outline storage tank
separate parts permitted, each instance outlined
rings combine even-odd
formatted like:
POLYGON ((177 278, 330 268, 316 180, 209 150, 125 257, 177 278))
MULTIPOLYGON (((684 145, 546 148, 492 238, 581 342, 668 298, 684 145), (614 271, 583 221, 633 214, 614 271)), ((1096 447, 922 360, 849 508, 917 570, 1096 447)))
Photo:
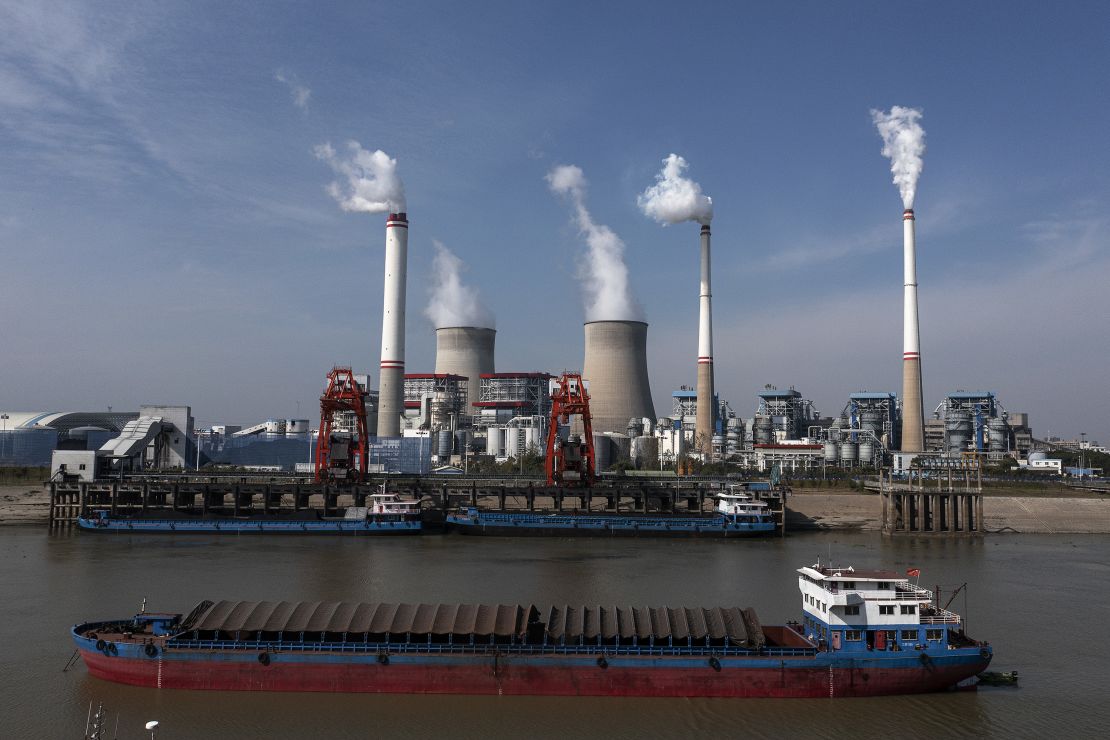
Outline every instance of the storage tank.
POLYGON ((972 421, 969 412, 956 410, 946 414, 945 425, 946 447, 949 453, 958 455, 967 449, 972 436, 972 421))
POLYGON ((470 433, 466 430, 456 430, 454 433, 454 448, 455 454, 464 455, 467 451, 470 438, 470 433))
POLYGON ((268 419, 265 423, 265 434, 286 434, 286 420, 282 419, 268 419))
POLYGON ((827 464, 836 464, 839 459, 839 446, 837 442, 829 440, 824 443, 824 459, 827 464))
POLYGON ((871 467, 874 463, 875 453, 875 446, 872 441, 869 440, 860 442, 858 451, 859 457, 859 465, 871 467))
POLYGON ((640 417, 630 418, 626 429, 627 433, 630 438, 634 438, 643 436, 644 430, 643 420, 640 417))
POLYGON ((297 434, 304 434, 310 432, 310 422, 306 419, 289 419, 285 422, 286 424, 285 433, 290 435, 297 434))
POLYGON ((648 324, 637 321, 592 321, 584 323, 585 347, 582 376, 588 383, 593 430, 604 432, 625 432, 631 417, 654 417, 655 413, 649 383, 646 355, 646 337, 648 324))
POLYGON ((436 446, 435 448, 436 454, 441 460, 451 457, 453 437, 451 430, 442 430, 436 433, 436 446))
POLYGON ((632 448, 632 460, 638 469, 657 469, 659 464, 658 453, 658 439, 654 437, 642 436, 631 440, 632 448))
POLYGON ((842 466, 847 467, 852 467, 858 462, 859 447, 858 443, 849 441, 840 442, 840 461, 842 466))
POLYGON ((612 464, 612 443, 609 437, 603 433, 596 432, 593 434, 595 461, 595 472, 600 473, 607 471, 612 464))
POLYGON ((501 457, 504 453, 504 442, 506 429, 502 427, 491 427, 487 429, 486 444, 486 454, 496 457, 501 457))

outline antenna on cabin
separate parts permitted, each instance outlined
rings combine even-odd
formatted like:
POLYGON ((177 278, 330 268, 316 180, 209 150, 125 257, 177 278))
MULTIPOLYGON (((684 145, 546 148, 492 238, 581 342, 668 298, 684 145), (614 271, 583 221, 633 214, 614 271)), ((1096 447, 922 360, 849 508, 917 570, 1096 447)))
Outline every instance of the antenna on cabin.
POLYGON ((147 597, 143 597, 140 610, 140 614, 145 614, 146 605, 147 601, 147 597))

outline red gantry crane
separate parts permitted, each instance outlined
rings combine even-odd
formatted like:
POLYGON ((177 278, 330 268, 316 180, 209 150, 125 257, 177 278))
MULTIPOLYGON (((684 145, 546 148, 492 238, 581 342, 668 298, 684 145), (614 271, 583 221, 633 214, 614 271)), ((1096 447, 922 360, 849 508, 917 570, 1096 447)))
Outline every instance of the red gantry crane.
POLYGON ((551 485, 574 486, 591 486, 596 479, 594 450, 589 400, 581 375, 565 373, 555 381, 556 386, 552 393, 552 404, 547 437, 545 462, 547 483, 551 485), (581 415, 583 439, 578 439, 575 434, 565 441, 559 437, 559 425, 568 423, 571 415, 581 415))
POLYGON ((321 420, 316 449, 315 478, 318 483, 333 480, 351 480, 362 483, 367 477, 367 446, 368 442, 364 390, 355 378, 350 367, 334 367, 328 376, 328 385, 321 399, 321 420), (354 420, 353 431, 333 431, 338 413, 351 413, 354 420))

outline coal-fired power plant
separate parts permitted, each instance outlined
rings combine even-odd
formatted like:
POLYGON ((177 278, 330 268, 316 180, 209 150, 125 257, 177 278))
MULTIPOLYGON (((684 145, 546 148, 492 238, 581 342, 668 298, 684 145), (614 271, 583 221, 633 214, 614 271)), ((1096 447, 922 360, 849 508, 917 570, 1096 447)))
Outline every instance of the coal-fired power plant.
POLYGON ((706 455, 712 454, 712 440, 714 428, 714 384, 712 336, 711 292, 710 225, 702 224, 700 232, 700 287, 699 310, 699 336, 697 368, 697 410, 695 435, 697 448, 706 455))
POLYGON ((915 217, 913 209, 906 208, 903 215, 904 231, 904 337, 901 450, 912 452, 924 451, 924 428, 922 384, 915 249, 915 217))
POLYGON ((594 432, 625 432, 631 418, 656 419, 649 381, 646 351, 647 324, 640 321, 591 321, 585 323, 585 351, 582 375, 587 384, 594 432))
POLYGON ((386 227, 386 239, 382 341, 380 372, 377 437, 396 437, 400 435, 401 419, 404 409, 405 337, 405 319, 408 228, 407 213, 390 213, 386 227))
POLYGON ((495 373, 495 341, 496 333, 495 329, 465 326, 467 327, 441 327, 436 330, 436 348, 435 373, 459 375, 467 377, 467 404, 470 409, 469 413, 473 413, 473 404, 480 401, 481 375, 495 373))

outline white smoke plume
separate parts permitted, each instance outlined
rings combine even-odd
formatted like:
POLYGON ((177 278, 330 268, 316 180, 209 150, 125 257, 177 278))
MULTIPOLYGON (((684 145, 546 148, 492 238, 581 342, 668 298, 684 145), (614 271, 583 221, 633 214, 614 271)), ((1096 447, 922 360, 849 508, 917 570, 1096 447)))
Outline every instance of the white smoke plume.
POLYGON ((699 184, 683 176, 683 172, 688 166, 686 159, 672 152, 663 162, 663 168, 656 176, 656 183, 645 190, 636 200, 644 214, 664 225, 692 221, 705 225, 711 222, 713 215, 712 199, 704 194, 699 184))
POLYGON ((482 303, 477 288, 464 284, 462 274, 466 269, 465 264, 442 243, 434 239, 433 243, 436 251, 433 263, 433 274, 429 302, 424 312, 437 328, 452 327, 468 327, 495 328, 494 314, 482 303))
POLYGON ((363 149, 358 141, 349 141, 347 145, 348 157, 340 157, 329 142, 314 147, 314 156, 327 163, 337 174, 346 178, 346 184, 336 180, 327 186, 327 191, 345 211, 371 213, 405 212, 406 208, 403 184, 397 173, 397 161, 381 150, 370 151, 363 149))
POLYGON ((899 106, 893 106, 889 113, 879 110, 871 109, 871 116, 884 142, 882 154, 890 159, 894 182, 899 188, 905 209, 913 209, 917 182, 923 169, 923 155, 925 151, 925 132, 918 122, 922 115, 922 110, 899 106))
POLYGON ((553 193, 569 198, 574 210, 575 220, 581 233, 585 236, 588 250, 579 275, 585 282, 585 313, 587 321, 604 320, 643 320, 642 309, 633 296, 629 283, 628 270, 623 257, 625 245, 618 235, 605 225, 595 223, 585 204, 586 179, 581 168, 573 165, 556 166, 545 177, 553 193))

